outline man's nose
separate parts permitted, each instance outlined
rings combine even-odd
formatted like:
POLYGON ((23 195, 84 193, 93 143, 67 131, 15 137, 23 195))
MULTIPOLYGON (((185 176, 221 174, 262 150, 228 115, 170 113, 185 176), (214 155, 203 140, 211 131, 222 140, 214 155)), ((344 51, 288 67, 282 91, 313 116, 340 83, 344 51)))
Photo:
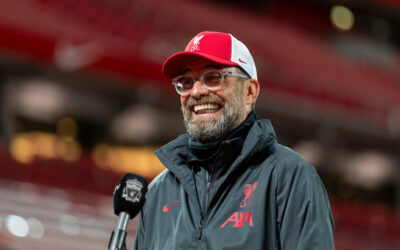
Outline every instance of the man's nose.
POLYGON ((209 90, 204 87, 200 80, 197 80, 193 85, 192 91, 191 92, 191 96, 195 98, 198 98, 209 93, 209 90))

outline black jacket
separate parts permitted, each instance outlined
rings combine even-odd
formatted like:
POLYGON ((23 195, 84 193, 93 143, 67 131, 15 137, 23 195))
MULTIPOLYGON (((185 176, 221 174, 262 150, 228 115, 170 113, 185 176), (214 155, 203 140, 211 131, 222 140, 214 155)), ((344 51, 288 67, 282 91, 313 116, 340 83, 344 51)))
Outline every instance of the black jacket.
POLYGON ((189 135, 183 135, 159 149, 156 154, 167 169, 154 179, 150 185, 145 205, 140 214, 140 220, 134 244, 134 250, 166 249, 170 250, 207 249, 224 250, 233 249, 250 249, 287 250, 306 249, 327 250, 334 249, 333 238, 333 219, 326 191, 315 169, 300 156, 288 148, 277 143, 274 131, 269 121, 259 120, 254 123, 244 141, 237 139, 222 142, 216 157, 216 162, 212 175, 205 168, 187 165, 185 156, 189 135))

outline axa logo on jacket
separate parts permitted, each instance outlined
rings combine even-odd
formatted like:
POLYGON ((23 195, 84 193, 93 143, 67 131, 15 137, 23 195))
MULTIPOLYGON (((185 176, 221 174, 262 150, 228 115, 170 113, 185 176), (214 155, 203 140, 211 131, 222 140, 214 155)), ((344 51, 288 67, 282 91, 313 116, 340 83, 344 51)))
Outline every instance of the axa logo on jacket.
POLYGON ((220 227, 222 228, 226 226, 229 222, 234 222, 234 225, 233 223, 232 228, 234 228, 243 227, 245 221, 248 221, 249 225, 249 226, 253 226, 252 216, 251 212, 252 212, 251 210, 247 212, 234 212, 220 227))

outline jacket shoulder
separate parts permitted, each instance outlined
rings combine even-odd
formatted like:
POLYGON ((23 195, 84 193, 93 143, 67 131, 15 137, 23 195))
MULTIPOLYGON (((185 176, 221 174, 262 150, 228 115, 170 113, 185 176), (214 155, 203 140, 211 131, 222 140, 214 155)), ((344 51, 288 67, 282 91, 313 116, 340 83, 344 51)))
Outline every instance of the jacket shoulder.
POLYGON ((170 171, 167 169, 165 169, 154 178, 149 185, 148 190, 148 192, 149 194, 156 191, 163 182, 165 182, 166 178, 170 175, 170 171))
POLYGON ((291 149, 282 145, 278 144, 276 145, 277 149, 274 156, 276 161, 277 175, 278 187, 278 191, 289 192, 289 190, 296 190, 296 192, 301 192, 305 195, 310 197, 312 193, 326 193, 324 186, 314 166, 309 163, 300 155, 291 149))
POLYGON ((273 155, 275 161, 278 168, 279 177, 282 178, 289 176, 293 176, 293 175, 305 177, 309 176, 310 177, 316 175, 316 168, 309 163, 299 154, 288 147, 277 143, 275 145, 275 151, 273 155))
POLYGON ((171 173, 170 172, 168 169, 165 169, 165 170, 158 174, 151 182, 148 186, 148 191, 146 195, 146 201, 144 207, 145 208, 146 208, 153 202, 149 202, 153 200, 154 200, 159 193, 160 189, 162 190, 162 188, 165 184, 167 179, 170 178, 171 173))
POLYGON ((281 144, 277 143, 274 146, 275 148, 273 156, 277 162, 278 164, 287 165, 291 167, 295 167, 301 165, 308 165, 312 167, 302 156, 290 148, 281 144))

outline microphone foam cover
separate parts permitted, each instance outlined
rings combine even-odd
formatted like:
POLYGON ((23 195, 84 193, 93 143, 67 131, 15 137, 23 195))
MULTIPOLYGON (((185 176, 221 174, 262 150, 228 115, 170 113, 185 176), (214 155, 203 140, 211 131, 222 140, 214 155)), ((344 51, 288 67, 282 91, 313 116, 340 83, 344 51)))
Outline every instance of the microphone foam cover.
POLYGON ((120 179, 114 191, 113 201, 114 213, 118 216, 122 212, 127 212, 132 220, 139 212, 142 208, 144 204, 147 191, 147 182, 145 178, 141 176, 131 173, 127 173, 120 179))

